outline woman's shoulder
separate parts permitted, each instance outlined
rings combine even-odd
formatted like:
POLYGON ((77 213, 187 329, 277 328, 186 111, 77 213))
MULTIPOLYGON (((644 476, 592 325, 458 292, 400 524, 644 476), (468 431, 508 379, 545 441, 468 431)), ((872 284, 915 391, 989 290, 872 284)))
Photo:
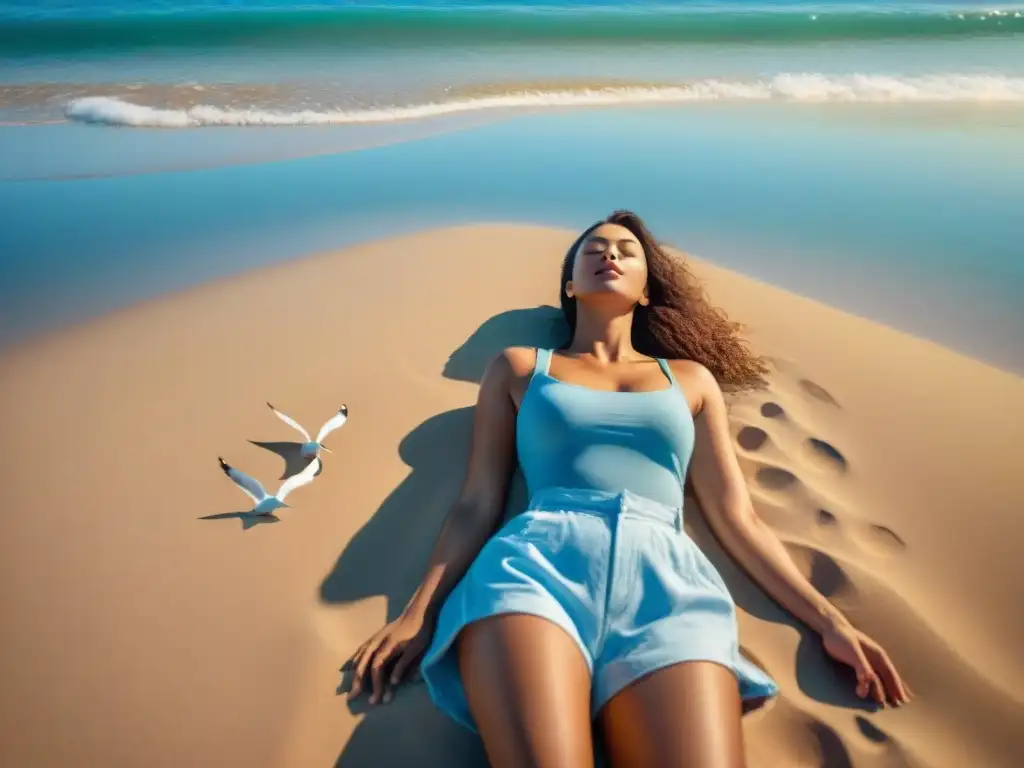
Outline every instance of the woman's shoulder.
POLYGON ((533 372, 536 360, 536 349, 527 347, 508 347, 493 357, 487 366, 481 382, 481 399, 486 391, 495 397, 510 396, 518 408, 533 372))
POLYGON ((527 377, 533 372, 537 357, 537 349, 533 347, 511 346, 502 350, 495 358, 491 365, 497 366, 509 375, 519 378, 527 377))
POLYGON ((718 388, 718 383, 714 376, 708 368, 699 362, 689 359, 668 359, 666 361, 676 378, 685 389, 693 390, 695 394, 704 391, 710 387, 718 388))
POLYGON ((696 376, 703 376, 710 373, 704 365, 691 359, 685 358, 677 359, 665 359, 674 374, 680 374, 696 376))

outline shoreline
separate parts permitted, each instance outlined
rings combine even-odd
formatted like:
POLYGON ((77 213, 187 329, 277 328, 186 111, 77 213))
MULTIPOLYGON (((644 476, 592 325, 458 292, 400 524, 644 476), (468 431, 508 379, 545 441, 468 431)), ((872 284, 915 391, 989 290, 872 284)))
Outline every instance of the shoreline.
MULTIPOLYGON (((2 640, 0 706, 18 716, 4 724, 0 763, 181 766, 190 762, 280 768, 294 764, 483 766, 478 741, 433 711, 422 685, 409 687, 382 709, 349 708, 337 691, 341 661, 402 606, 421 575, 434 537, 462 481, 476 389, 485 363, 504 346, 549 344, 555 335, 558 265, 575 232, 536 225, 477 223, 376 239, 231 275, 125 307, 0 355, 0 413, 10 454, 0 471, 10 502, 0 538, 1 590, 11 629, 2 640), (288 466, 292 433, 266 410, 268 399, 309 428, 346 403, 350 421, 331 438, 322 476, 295 493, 275 524, 247 525, 244 496, 217 470, 217 455, 275 488, 288 466)), ((1011 767, 1017 759, 1024 673, 1015 642, 1023 633, 1018 545, 1024 530, 1018 508, 1024 485, 1016 460, 1024 437, 1024 379, 935 344, 690 257, 716 305, 747 326, 754 347, 774 362, 770 389, 731 399, 730 423, 754 505, 819 589, 887 648, 918 697, 908 708, 875 711, 854 697, 851 680, 823 661, 813 639, 773 605, 718 546, 693 499, 687 501, 686 528, 721 572, 740 609, 740 643, 781 684, 781 697, 743 725, 752 766, 786 768, 814 760, 876 768, 922 763, 934 768, 1011 767)))
MULTIPOLYGON (((434 231, 471 232, 480 228, 509 228, 515 230, 547 229, 558 231, 563 229, 533 222, 508 220, 504 221, 474 221, 435 227, 418 227, 389 237, 378 233, 359 238, 336 248, 320 249, 241 269, 126 301, 114 308, 27 334, 10 342, 0 343, 0 365, 5 358, 40 344, 47 344, 65 335, 87 330, 91 325, 115 323, 136 313, 144 312, 149 305, 158 305, 186 299, 189 295, 218 290, 237 281, 264 279, 274 272, 286 273, 293 266, 338 258, 339 254, 369 247, 396 238, 414 238, 427 235, 434 231)), ((972 355, 934 339, 919 336, 909 331, 846 308, 838 308, 822 300, 767 281, 682 249, 671 243, 664 243, 668 249, 699 265, 702 270, 721 271, 758 285, 765 289, 779 291, 822 308, 843 313, 878 329, 903 335, 941 351, 1017 378, 1024 381, 1024 369, 1018 371, 972 355)))

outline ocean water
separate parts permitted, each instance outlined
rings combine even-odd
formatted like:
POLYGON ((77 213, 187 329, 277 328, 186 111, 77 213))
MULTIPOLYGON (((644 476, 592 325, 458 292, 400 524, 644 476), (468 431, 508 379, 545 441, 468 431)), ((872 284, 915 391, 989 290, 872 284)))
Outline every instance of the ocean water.
POLYGON ((391 3, 340 2, 332 3, 126 0, 122 2, 9 2, 0 2, 0 115, 9 122, 61 119, 142 127, 380 123, 489 110, 734 101, 903 103, 1024 104, 1024 7, 983 8, 974 3, 852 2, 599 2, 595 3, 426 1, 391 3))
POLYGON ((258 2, 127 0, 116 2, 0 2, 0 345, 131 302, 254 266, 415 227, 485 219, 583 226, 613 207, 634 207, 664 238, 715 262, 927 337, 1016 371, 1024 372, 1024 89, 1024 5, 966 2, 524 2, 258 2), (629 166, 629 174, 609 174, 610 157, 629 166))

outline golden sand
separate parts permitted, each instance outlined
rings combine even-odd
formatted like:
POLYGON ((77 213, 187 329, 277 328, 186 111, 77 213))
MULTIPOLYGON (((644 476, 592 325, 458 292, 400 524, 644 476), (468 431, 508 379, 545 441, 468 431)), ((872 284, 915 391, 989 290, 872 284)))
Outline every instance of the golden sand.
MULTIPOLYGON (((0 764, 12 766, 435 766, 484 765, 478 740, 433 710, 422 684, 405 688, 390 705, 369 711, 337 694, 342 660, 406 602, 464 473, 472 404, 484 363, 506 345, 556 342, 558 262, 575 233, 526 226, 477 225, 384 240, 235 277, 137 306, 23 345, 0 360, 4 506, 0 533, 3 609, 0 764), (218 455, 274 488, 294 461, 294 434, 265 407, 268 400, 314 430, 345 402, 350 422, 329 438, 322 475, 292 495, 278 522, 256 524, 235 514, 248 500, 217 468, 218 455)), ((733 432, 756 506, 819 588, 888 649, 918 697, 903 709, 873 711, 854 696, 852 676, 826 661, 817 643, 747 581, 710 537, 694 503, 687 510, 688 528, 720 568, 741 608, 742 647, 781 683, 781 698, 745 721, 750 768, 845 767, 1012 768, 1024 753, 1024 589, 1022 585, 1024 380, 924 341, 696 261, 716 302, 749 326, 754 344, 776 362, 771 388, 732 402, 733 432)))

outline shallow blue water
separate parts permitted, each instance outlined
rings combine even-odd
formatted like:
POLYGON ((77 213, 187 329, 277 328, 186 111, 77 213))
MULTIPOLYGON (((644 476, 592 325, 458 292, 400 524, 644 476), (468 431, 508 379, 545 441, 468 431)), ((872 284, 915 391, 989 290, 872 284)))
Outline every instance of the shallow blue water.
MULTIPOLYGON (((388 233, 464 221, 527 221, 579 228, 618 206, 638 210, 661 237, 721 264, 917 333, 1015 370, 1024 371, 1024 328, 1021 202, 1024 198, 1024 155, 1017 150, 1019 135, 950 122, 943 130, 926 131, 914 120, 860 123, 816 111, 746 106, 697 111, 684 108, 608 110, 528 116, 373 149, 284 161, 176 173, 0 183, 0 225, 5 233, 0 315, 7 341, 33 328, 65 322, 156 293, 255 266, 388 233)), ((115 131, 67 125, 24 128, 71 161, 85 144, 95 156, 122 157, 115 131)), ((138 153, 161 146, 162 132, 134 133, 138 153)))

